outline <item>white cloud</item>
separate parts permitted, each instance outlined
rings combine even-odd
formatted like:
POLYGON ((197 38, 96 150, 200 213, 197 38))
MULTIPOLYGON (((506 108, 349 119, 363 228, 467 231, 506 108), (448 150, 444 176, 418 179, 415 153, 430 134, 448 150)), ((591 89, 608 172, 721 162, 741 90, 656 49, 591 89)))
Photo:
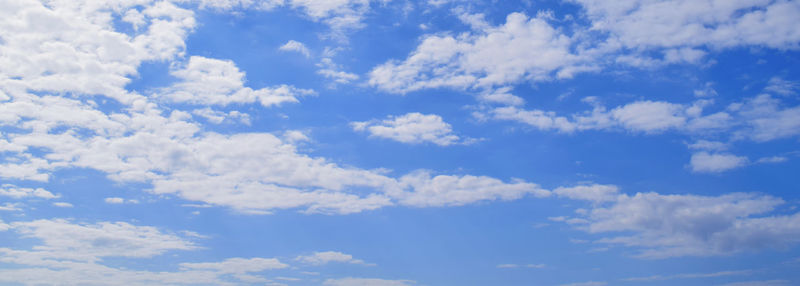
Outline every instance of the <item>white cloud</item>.
POLYGON ((571 187, 560 187, 553 190, 553 193, 559 196, 577 200, 586 200, 600 203, 601 202, 614 201, 619 194, 618 187, 613 185, 603 185, 596 184, 592 185, 586 185, 571 187))
POLYGON ((354 259, 352 255, 334 251, 326 251, 324 252, 316 252, 310 255, 300 256, 296 257, 295 260, 306 264, 317 265, 324 265, 332 262, 341 263, 357 264, 366 265, 374 265, 372 264, 367 264, 362 260, 358 259, 354 259))
POLYGON ((716 172, 721 172, 747 165, 749 161, 747 157, 728 154, 702 152, 698 152, 693 154, 690 161, 690 165, 693 172, 707 172, 711 173, 716 172))
POLYGON ((0 196, 11 197, 17 199, 25 198, 29 198, 36 197, 34 198, 53 199, 61 197, 52 193, 42 188, 22 188, 9 184, 3 184, 0 188, 0 196))
POLYGON ((139 202, 138 200, 132 199, 126 199, 118 197, 109 197, 104 199, 104 202, 110 204, 126 204, 124 203, 133 204, 138 204, 139 202))
POLYGON ((635 277, 623 279, 621 280, 625 281, 637 282, 656 281, 662 280, 681 279, 708 278, 715 277, 733 276, 740 275, 748 275, 754 272, 750 270, 739 270, 737 271, 722 271, 710 273, 686 273, 663 276, 665 275, 656 275, 644 277, 635 277))
POLYGON ((628 129, 637 131, 654 132, 682 126, 687 119, 682 114, 684 109, 680 105, 662 102, 644 101, 639 101, 616 108, 610 112, 612 117, 618 122, 628 129))
POLYGON ((766 91, 775 93, 786 96, 796 94, 796 90, 800 88, 797 82, 785 80, 779 77, 772 77, 768 82, 767 86, 763 89, 766 91))
POLYGON ((244 282, 270 282, 262 277, 248 274, 268 270, 289 267, 276 259, 254 258, 231 258, 220 262, 202 263, 180 263, 180 271, 173 272, 163 271, 154 272, 121 268, 103 265, 103 259, 111 257, 142 258, 146 259, 175 250, 193 250, 198 248, 194 243, 174 234, 165 233, 153 227, 132 225, 124 222, 101 222, 93 224, 77 223, 61 219, 53 219, 24 222, 14 222, 4 226, 24 237, 37 239, 40 243, 27 250, 0 248, 0 262, 7 263, 16 267, 0 270, 0 283, 20 283, 30 285, 56 284, 63 285, 93 285, 101 282, 105 285, 202 285, 234 285, 244 282))
POLYGON ((778 286, 789 285, 793 284, 790 281, 786 280, 759 280, 755 281, 749 281, 735 282, 723 284, 720 286, 778 286))
POLYGON ((793 21, 800 12, 800 4, 794 1, 718 1, 704 0, 700 1, 682 0, 653 1, 635 0, 620 2, 612 2, 596 0, 574 0, 582 5, 592 24, 592 29, 602 31, 610 32, 612 41, 630 49, 645 48, 673 48, 707 46, 714 48, 726 48, 746 45, 763 46, 780 49, 797 48, 800 41, 800 32, 793 28, 793 21))
POLYGON ((541 18, 532 18, 520 13, 508 14, 505 25, 494 27, 487 27, 455 37, 447 35, 430 35, 424 38, 417 48, 403 61, 390 61, 376 67, 369 74, 369 83, 383 90, 394 93, 405 93, 422 89, 447 87, 448 88, 465 89, 478 87, 487 88, 509 84, 524 80, 532 80, 537 81, 568 77, 583 68, 575 66, 580 59, 570 51, 571 40, 560 33, 541 18))
POLYGON ((237 121, 242 123, 246 125, 250 125, 251 123, 249 114, 244 113, 234 110, 227 113, 220 111, 214 110, 208 107, 201 109, 196 109, 192 111, 192 114, 205 118, 209 122, 216 124, 220 124, 226 121, 237 121))
POLYGON ((74 206, 70 203, 64 202, 55 202, 54 201, 53 206, 65 208, 71 208, 74 206))
POLYGON ((780 248, 800 243, 800 214, 784 215, 780 214, 770 215, 784 201, 775 197, 751 194, 737 193, 715 196, 683 195, 663 195, 656 193, 638 193, 632 196, 623 194, 613 201, 597 205, 584 214, 577 214, 588 223, 576 225, 578 229, 597 234, 605 234, 616 233, 616 235, 599 239, 594 242, 631 247, 639 250, 637 258, 662 258, 686 256, 715 256, 726 255, 769 248, 780 248))
POLYGON ((299 53, 303 55, 307 58, 311 56, 309 49, 302 43, 294 40, 289 40, 288 42, 279 48, 279 50, 284 51, 296 52, 299 53))
POLYGON ((466 142, 453 133, 451 125, 443 121, 440 116, 433 114, 423 114, 414 112, 380 121, 352 122, 351 125, 355 131, 368 131, 371 137, 377 137, 389 139, 404 143, 416 144, 427 143, 432 143, 441 146, 447 146, 466 142))
POLYGON ((185 36, 195 25, 192 12, 178 7, 167 1, 60 1, 44 3, 40 1, 28 0, 6 4, 0 13, 0 36, 3 40, 0 46, 0 85, 43 92, 73 93, 106 96, 127 104, 139 97, 125 90, 124 86, 130 82, 130 76, 136 75, 138 64, 148 60, 167 60, 183 53, 185 36), (135 34, 129 35, 113 31, 113 13, 137 16, 122 19, 138 26, 135 34))
POLYGON ((779 163, 784 162, 788 160, 788 158, 781 156, 772 156, 770 157, 764 157, 757 160, 756 163, 779 163))
POLYGON ((542 189, 537 185, 519 180, 515 180, 510 183, 506 183, 494 178, 482 176, 462 176, 440 175, 432 177, 430 173, 425 171, 417 171, 400 178, 400 183, 406 188, 410 188, 410 191, 396 192, 390 192, 389 195, 398 199, 400 204, 417 207, 458 206, 488 200, 512 200, 521 198, 527 194, 531 194, 537 197, 546 197, 550 195, 549 191, 542 189))
POLYGON ((0 211, 20 211, 23 209, 19 208, 20 204, 18 203, 5 203, 4 205, 0 205, 0 211))
POLYGON ((171 71, 172 75, 182 80, 159 92, 158 96, 174 102, 190 103, 200 105, 227 105, 235 103, 250 103, 257 102, 266 107, 288 103, 298 102, 297 98, 302 96, 313 95, 313 91, 285 85, 254 90, 244 86, 244 72, 240 71, 232 61, 214 59, 197 56, 192 56, 184 67, 171 71))
POLYGON ((349 278, 329 279, 325 280, 322 285, 329 286, 404 286, 416 284, 414 281, 406 280, 389 280, 373 278, 357 278, 347 277, 349 278))
POLYGON ((694 143, 688 144, 688 148, 694 150, 717 151, 723 151, 729 148, 729 144, 721 142, 705 140, 699 140, 694 143))
POLYGON ((334 63, 332 59, 328 57, 322 59, 317 65, 318 68, 317 73, 327 78, 332 80, 336 83, 341 84, 347 84, 351 82, 359 79, 359 76, 355 74, 343 71, 342 71, 340 66, 334 63))
POLYGON ((208 263, 181 263, 180 265, 181 269, 188 270, 209 270, 224 273, 242 274, 250 272, 258 272, 266 270, 287 268, 289 265, 282 263, 277 259, 273 258, 268 259, 262 258, 252 258, 248 259, 242 258, 231 258, 220 262, 208 263))

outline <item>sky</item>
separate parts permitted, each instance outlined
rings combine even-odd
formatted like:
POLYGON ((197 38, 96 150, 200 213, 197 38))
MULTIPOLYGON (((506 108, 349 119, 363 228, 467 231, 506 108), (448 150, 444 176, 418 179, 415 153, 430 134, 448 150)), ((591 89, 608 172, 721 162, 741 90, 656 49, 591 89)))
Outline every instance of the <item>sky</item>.
POLYGON ((587 0, 499 1, 427 0, 0 0, 0 285, 390 285, 800 285, 800 77, 800 0, 638 0, 612 1, 587 0))

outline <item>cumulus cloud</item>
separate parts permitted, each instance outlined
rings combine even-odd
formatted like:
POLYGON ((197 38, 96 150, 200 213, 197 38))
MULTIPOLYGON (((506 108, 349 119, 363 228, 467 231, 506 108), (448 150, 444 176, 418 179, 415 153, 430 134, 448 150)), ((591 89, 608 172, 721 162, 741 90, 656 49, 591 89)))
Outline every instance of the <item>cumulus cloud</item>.
POLYGON ((366 265, 373 265, 364 262, 363 260, 353 258, 353 256, 348 254, 343 253, 334 251, 326 251, 324 252, 316 252, 310 255, 299 256, 295 258, 295 260, 306 264, 315 265, 324 265, 332 262, 341 263, 357 264, 366 265))
POLYGON ((279 48, 279 50, 284 51, 296 52, 301 54, 308 58, 309 56, 310 58, 310 52, 308 48, 302 43, 294 40, 289 40, 288 42, 279 48))
POLYGON ((4 196, 13 198, 17 199, 26 198, 34 198, 53 199, 61 197, 52 193, 42 188, 22 188, 9 184, 3 184, 0 188, 0 196, 4 196))
POLYGON ((106 96, 127 104, 139 97, 125 90, 124 86, 130 82, 130 76, 136 75, 138 64, 148 60, 167 60, 183 53, 185 36, 195 25, 192 12, 178 7, 167 1, 60 1, 44 3, 40 1, 26 0, 4 6, 0 15, 0 36, 3 40, 0 46, 0 84, 6 87, 14 87, 43 92, 87 94, 106 96), (114 13, 136 16, 124 17, 122 23, 134 25, 137 29, 134 35, 127 35, 113 30, 114 13))
POLYGON ((139 202, 138 200, 132 199, 126 199, 118 197, 109 197, 104 199, 104 202, 110 204, 138 204, 139 202))
POLYGON ((741 193, 735 193, 716 196, 682 195, 664 195, 656 193, 637 193, 633 195, 622 194, 617 196, 615 200, 597 204, 591 197, 585 199, 596 203, 589 211, 578 212, 578 218, 586 222, 574 225, 579 229, 599 235, 610 235, 594 241, 598 243, 627 246, 639 250, 636 257, 653 259, 686 256, 724 256, 742 252, 789 246, 800 243, 800 214, 769 214, 785 201, 771 196, 741 193))
POLYGON ((220 262, 215 262, 211 263, 207 262, 203 263, 181 263, 180 265, 181 269, 192 270, 210 270, 226 274, 231 273, 238 274, 242 274, 250 272, 258 272, 266 270, 287 268, 289 265, 282 263, 277 259, 273 258, 268 259, 262 258, 252 258, 248 259, 242 258, 231 258, 220 262))
POLYGON ((523 80, 548 80, 556 77, 565 78, 582 69, 577 64, 579 58, 570 51, 570 39, 548 24, 546 20, 538 17, 532 18, 520 13, 508 14, 505 25, 493 27, 487 25, 477 30, 457 36, 441 35, 427 35, 415 50, 403 61, 389 61, 374 68, 369 74, 369 84, 383 90, 394 93, 406 93, 422 89, 437 88, 454 88, 458 89, 479 88, 489 88, 514 83, 523 80))
POLYGON ((692 155, 690 162, 691 167, 693 172, 720 172, 740 167, 747 165, 749 161, 747 157, 728 154, 701 152, 699 152, 692 155))
POLYGON ((230 285, 236 282, 263 283, 270 282, 263 277, 249 274, 269 270, 289 267, 273 258, 230 258, 220 262, 180 263, 180 272, 132 270, 107 266, 102 263, 104 259, 114 257, 137 258, 150 258, 177 250, 185 251, 199 249, 196 244, 184 237, 175 234, 163 232, 155 227, 134 225, 123 222, 78 223, 62 219, 49 219, 6 224, 6 230, 11 230, 22 237, 37 239, 40 243, 33 246, 31 250, 21 250, 9 248, 0 248, 0 262, 14 264, 16 268, 0 270, 0 282, 4 283, 80 285, 95 284, 99 282, 109 285, 151 285, 155 284, 186 285, 208 284, 221 285, 230 285))
POLYGON ((800 41, 800 33, 792 28, 793 19, 800 13, 800 4, 794 1, 735 1, 721 2, 708 0, 698 1, 678 0, 656 1, 639 0, 620 2, 612 2, 593 0, 574 0, 582 6, 587 16, 592 22, 592 29, 609 32, 613 40, 630 49, 645 48, 675 48, 707 46, 713 48, 726 48, 746 45, 763 46, 781 49, 797 48, 800 41))
POLYGON ((423 114, 414 112, 380 121, 375 120, 362 122, 352 122, 351 125, 355 131, 364 131, 369 133, 371 137, 377 137, 389 139, 404 143, 416 144, 425 143, 432 143, 441 146, 446 146, 468 142, 453 133, 451 125, 443 121, 440 116, 433 114, 423 114))
POLYGON ((172 75, 182 80, 181 81, 160 92, 158 96, 174 102, 189 103, 199 105, 227 105, 235 103, 250 103, 257 102, 266 107, 278 105, 289 102, 298 102, 298 97, 315 94, 312 90, 300 89, 286 85, 255 90, 244 86, 244 72, 240 71, 232 61, 214 59, 197 56, 192 56, 185 67, 171 71, 172 75))

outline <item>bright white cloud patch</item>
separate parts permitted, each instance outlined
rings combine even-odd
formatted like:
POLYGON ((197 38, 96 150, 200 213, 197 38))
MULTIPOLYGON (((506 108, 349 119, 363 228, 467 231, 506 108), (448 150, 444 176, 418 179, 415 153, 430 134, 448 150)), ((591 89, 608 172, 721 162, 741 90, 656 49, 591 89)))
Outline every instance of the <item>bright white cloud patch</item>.
POLYGON ((703 152, 699 152, 692 155, 690 165, 693 172, 720 172, 740 167, 747 165, 749 160, 746 157, 729 154, 723 154, 703 152))
POLYGON ((181 81, 164 90, 160 96, 175 102, 182 102, 200 105, 227 105, 235 103, 252 103, 257 102, 266 107, 289 102, 298 102, 298 97, 315 94, 312 90, 300 89, 285 85, 269 88, 264 88, 255 90, 244 86, 244 73, 239 70, 232 61, 227 61, 196 56, 192 56, 184 68, 171 71, 172 75, 181 79, 181 81))
POLYGON ((390 61, 374 68, 370 73, 370 84, 388 92, 397 93, 405 93, 422 89, 445 87, 463 89, 479 87, 487 88, 516 82, 524 79, 531 80, 544 80, 556 77, 568 77, 581 68, 573 66, 580 59, 570 51, 571 40, 567 37, 561 34, 542 18, 531 18, 521 13, 508 14, 505 25, 494 27, 487 26, 479 30, 456 37, 443 35, 432 35, 425 37, 417 48, 403 61, 390 61))
POLYGON ((339 263, 360 264, 365 265, 369 265, 362 260, 358 259, 354 259, 352 255, 334 251, 326 251, 324 252, 316 252, 310 255, 300 256, 296 257, 295 260, 306 264, 315 265, 324 265, 332 262, 339 263))
POLYGON ((414 112, 380 121, 352 122, 351 125, 355 131, 365 131, 369 133, 371 137, 377 137, 389 139, 404 143, 418 144, 423 143, 432 143, 441 146, 445 146, 462 143, 462 139, 453 133, 451 125, 443 121, 440 116, 433 114, 428 115, 414 112))
POLYGON ((793 23, 800 11, 800 4, 795 1, 718 1, 704 0, 700 1, 682 0, 653 1, 637 0, 618 2, 591 0, 576 0, 585 10, 589 18, 593 22, 592 29, 610 32, 613 39, 627 48, 657 47, 670 48, 701 46, 709 46, 715 48, 723 48, 744 45, 756 45, 782 49, 795 48, 800 40, 800 32, 793 28, 793 23))
POLYGON ((310 52, 308 48, 302 43, 297 41, 291 40, 288 41, 288 42, 279 48, 279 50, 284 51, 296 52, 301 54, 305 56, 306 57, 310 57, 310 52))
POLYGON ((656 193, 638 193, 634 195, 620 195, 614 200, 596 206, 579 217, 586 222, 577 227, 594 234, 627 233, 603 238, 595 242, 613 245, 622 245, 639 249, 638 258, 662 258, 686 256, 707 256, 726 255, 775 247, 779 248, 800 243, 800 214, 781 215, 768 215, 785 201, 769 196, 739 193, 716 196, 678 195, 664 195, 656 193))
POLYGON ((15 199, 28 198, 34 198, 53 199, 61 197, 54 194, 42 188, 22 188, 9 184, 5 184, 0 187, 0 196, 10 197, 15 199))
POLYGON ((0 83, 5 88, 19 88, 45 92, 65 93, 72 92, 91 95, 98 94, 128 103, 137 97, 123 88, 130 81, 130 76, 136 75, 138 64, 148 60, 168 60, 183 52, 186 33, 195 26, 192 12, 165 1, 93 1, 86 3, 79 1, 57 1, 44 3, 40 1, 27 0, 4 3, 0 13, 0 67, 0 83), (132 36, 117 32, 113 30, 111 13, 125 13, 132 16, 122 19, 138 27, 132 36))

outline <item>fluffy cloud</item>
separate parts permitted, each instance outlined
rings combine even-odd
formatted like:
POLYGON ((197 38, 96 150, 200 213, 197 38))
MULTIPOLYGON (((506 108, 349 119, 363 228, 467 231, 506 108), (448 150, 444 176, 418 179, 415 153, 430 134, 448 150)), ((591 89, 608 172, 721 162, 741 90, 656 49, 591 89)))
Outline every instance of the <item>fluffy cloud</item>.
POLYGON ((0 282, 33 285, 51 284, 74 285, 150 285, 156 284, 185 285, 210 284, 219 285, 234 285, 238 282, 270 282, 262 277, 249 274, 267 270, 285 268, 289 266, 273 258, 232 258, 219 262, 197 263, 180 263, 180 271, 172 272, 162 271, 154 272, 111 267, 103 264, 103 259, 111 257, 142 258, 149 258, 176 250, 193 250, 198 248, 194 243, 181 236, 163 232, 153 227, 132 225, 124 222, 101 222, 93 224, 77 223, 61 219, 53 219, 24 222, 13 222, 4 226, 27 238, 36 238, 42 244, 34 245, 31 250, 20 250, 8 248, 0 248, 0 262, 16 265, 13 269, 0 270, 0 282))
POLYGON ((782 215, 768 215, 784 202, 780 199, 769 196, 739 193, 716 196, 682 195, 664 195, 656 193, 638 193, 634 195, 619 194, 612 200, 608 200, 598 204, 594 197, 588 196, 584 199, 595 202, 594 207, 585 212, 578 212, 583 223, 577 224, 578 228, 594 234, 625 233, 621 235, 601 238, 595 242, 616 245, 622 245, 639 249, 638 258, 661 258, 685 256, 706 256, 725 255, 774 247, 782 247, 800 243, 800 214, 782 215))
POLYGON ((440 116, 433 114, 428 115, 414 112, 380 121, 352 122, 351 125, 355 131, 368 131, 371 137, 377 137, 389 139, 404 143, 418 144, 423 143, 432 143, 441 146, 445 146, 462 143, 462 139, 453 133, 451 125, 443 121, 440 116))
POLYGON ((352 255, 347 254, 339 252, 331 251, 324 252, 316 252, 310 255, 300 256, 296 257, 295 260, 306 264, 317 265, 324 265, 332 262, 353 264, 370 265, 359 259, 354 259, 352 255))
POLYGON ((182 53, 184 46, 183 40, 195 24, 192 12, 178 7, 168 1, 53 1, 45 3, 39 1, 28 0, 5 3, 0 16, 0 36, 3 40, 0 48, 0 86, 14 87, 43 92, 73 93, 93 95, 97 94, 116 99, 124 103, 129 103, 137 97, 123 88, 130 81, 130 76, 136 75, 138 66, 142 61, 170 59, 182 53), (113 15, 136 15, 122 18, 122 23, 135 26, 134 36, 113 31, 113 15))
POLYGON ((12 197, 17 199, 24 198, 30 198, 34 197, 36 198, 53 199, 61 197, 54 194, 42 188, 35 188, 37 189, 30 188, 20 188, 16 186, 8 184, 5 184, 0 187, 0 196, 12 197))
POLYGON ((300 89, 285 85, 269 88, 264 88, 256 90, 244 86, 244 73, 240 71, 233 62, 196 56, 192 56, 185 67, 171 71, 172 75, 182 80, 161 92, 157 95, 174 102, 182 102, 200 105, 227 105, 237 103, 250 103, 257 102, 266 107, 289 102, 298 102, 297 97, 314 94, 311 90, 300 89))
POLYGON ((773 1, 761 0, 757 1, 667 0, 656 1, 638 0, 615 2, 596 0, 573 0, 582 6, 587 16, 592 22, 592 29, 611 33, 611 40, 629 49, 646 48, 673 48, 707 46, 713 48, 726 48, 747 45, 764 46, 781 49, 796 48, 800 38, 800 32, 792 28, 794 20, 800 12, 800 4, 794 1, 773 1))
POLYGON ((557 31, 542 18, 532 18, 520 13, 508 14, 505 25, 495 27, 480 25, 486 27, 456 37, 447 35, 432 35, 425 37, 417 48, 403 61, 390 61, 374 68, 369 75, 371 85, 392 93, 405 93, 421 89, 446 87, 459 89, 476 88, 489 88, 514 83, 524 79, 531 80, 546 80, 555 77, 568 77, 581 68, 575 66, 579 59, 570 50, 571 40, 557 31))
POLYGON ((279 48, 279 50, 284 51, 288 51, 300 53, 306 57, 310 57, 310 52, 308 48, 302 43, 297 41, 291 40, 288 41, 288 42, 279 48))
POLYGON ((693 172, 720 172, 740 167, 747 165, 749 161, 746 157, 729 154, 724 154, 703 152, 699 152, 692 155, 690 162, 691 167, 693 172))
POLYGON ((400 178, 400 183, 411 191, 392 192, 388 194, 397 198, 400 204, 417 207, 459 206, 480 201, 495 200, 511 200, 518 199, 528 194, 538 197, 546 197, 550 195, 549 191, 542 189, 537 185, 519 180, 515 180, 510 183, 506 183, 494 178, 482 176, 463 176, 441 175, 431 177, 430 173, 425 171, 418 171, 400 178))
POLYGON ((226 274, 231 273, 238 274, 242 274, 250 272, 258 272, 266 270, 287 268, 289 265, 282 263, 277 259, 273 258, 268 259, 262 258, 252 258, 248 259, 240 258, 231 258, 220 262, 208 263, 181 263, 180 265, 181 269, 190 270, 210 270, 226 274))

